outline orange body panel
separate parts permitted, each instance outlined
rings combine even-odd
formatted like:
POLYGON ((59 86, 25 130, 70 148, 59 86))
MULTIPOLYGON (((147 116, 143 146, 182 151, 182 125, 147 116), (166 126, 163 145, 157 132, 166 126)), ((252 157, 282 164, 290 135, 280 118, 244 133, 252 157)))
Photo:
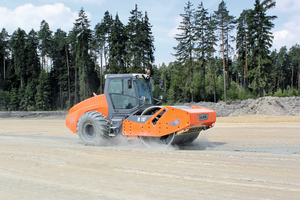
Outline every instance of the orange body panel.
POLYGON ((216 112, 213 110, 201 107, 196 106, 192 106, 191 109, 183 109, 186 111, 190 113, 191 127, 208 126, 213 126, 216 120, 216 112), (198 114, 199 116, 199 114, 203 116, 208 114, 207 119, 208 120, 199 120, 198 114))
POLYGON ((123 132, 122 134, 128 136, 126 137, 134 138, 138 136, 146 136, 159 137, 170 134, 175 132, 179 132, 183 133, 189 131, 190 128, 199 127, 212 127, 216 120, 216 115, 215 111, 209 109, 198 107, 193 107, 189 109, 182 109, 174 107, 168 106, 163 107, 150 118, 146 120, 147 116, 139 116, 138 122, 131 121, 126 119, 123 123, 123 132), (155 120, 160 117, 158 121, 155 120))
POLYGON ((97 111, 107 117, 108 111, 108 106, 106 98, 104 94, 100 95, 98 95, 85 100, 77 104, 70 109, 69 113, 66 117, 66 125, 72 132, 77 133, 77 123, 82 114, 83 114, 89 111, 97 111))

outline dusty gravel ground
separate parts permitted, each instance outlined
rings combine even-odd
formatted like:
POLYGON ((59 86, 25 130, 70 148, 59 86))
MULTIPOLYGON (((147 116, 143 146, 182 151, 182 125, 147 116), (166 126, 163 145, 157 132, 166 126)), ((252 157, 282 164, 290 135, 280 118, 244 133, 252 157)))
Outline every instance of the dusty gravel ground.
POLYGON ((72 200, 83 199, 96 200, 143 199, 242 199, 300 199, 300 116, 287 116, 283 117, 259 115, 239 117, 218 117, 216 125, 211 129, 203 132, 193 145, 187 147, 151 148, 146 148, 138 141, 129 142, 121 138, 117 138, 118 145, 103 147, 85 146, 79 142, 78 137, 66 128, 63 119, 0 119, 0 199, 18 200, 23 199, 56 199, 72 200))

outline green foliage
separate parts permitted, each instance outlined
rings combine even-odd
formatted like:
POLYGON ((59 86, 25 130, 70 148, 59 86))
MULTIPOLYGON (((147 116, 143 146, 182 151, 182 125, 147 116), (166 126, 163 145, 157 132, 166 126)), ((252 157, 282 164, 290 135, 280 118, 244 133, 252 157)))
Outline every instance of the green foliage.
POLYGON ((170 89, 167 94, 167 102, 170 106, 171 105, 175 104, 175 98, 176 100, 175 96, 176 98, 175 91, 172 89, 170 89))
POLYGON ((27 84, 25 90, 23 89, 20 90, 19 94, 23 94, 20 96, 19 110, 26 111, 31 111, 35 110, 35 101, 36 87, 34 83, 33 82, 29 82, 31 83, 27 84))
POLYGON ((283 94, 281 89, 279 88, 273 95, 273 96, 278 97, 283 97, 283 94))
POLYGON ((45 70, 41 70, 38 81, 37 91, 35 99, 36 103, 36 109, 39 110, 50 110, 51 108, 51 91, 49 78, 45 70))
POLYGON ((25 86, 26 82, 25 77, 26 79, 26 64, 25 66, 26 60, 26 39, 27 35, 25 31, 20 28, 18 28, 13 34, 10 41, 10 45, 12 53, 12 59, 14 63, 15 71, 15 73, 17 77, 17 81, 16 86, 17 88, 25 86))
POLYGON ((7 67, 8 69, 7 63, 8 65, 7 60, 9 52, 8 53, 9 41, 9 37, 8 33, 4 27, 0 33, 0 88, 4 89, 5 87, 5 79, 7 79, 7 67))
POLYGON ((243 10, 243 11, 237 21, 237 28, 236 47, 237 53, 238 55, 236 67, 236 70, 243 73, 241 74, 243 79, 242 78, 244 88, 248 88, 248 76, 247 78, 248 70, 248 56, 250 52, 249 45, 248 43, 250 35, 249 34, 249 26, 248 22, 250 14, 250 10, 243 10))
POLYGON ((214 45, 216 45, 217 38, 214 33, 216 29, 216 23, 208 15, 208 11, 204 7, 203 3, 199 4, 196 10, 193 7, 193 5, 189 0, 184 8, 184 13, 179 15, 182 17, 182 21, 177 29, 181 32, 174 37, 178 43, 174 50, 176 51, 175 55, 177 60, 178 71, 184 82, 180 85, 185 97, 183 101, 193 101, 199 99, 206 99, 206 81, 205 77, 207 68, 206 66, 212 60, 213 54, 215 52, 214 45))
POLYGON ((233 100, 239 99, 239 87, 237 83, 233 81, 231 81, 230 88, 227 92, 227 93, 228 100, 235 101, 233 100))
POLYGON ((283 47, 282 47, 277 55, 277 61, 276 63, 274 72, 275 80, 277 83, 276 85, 278 89, 281 88, 282 90, 284 89, 287 84, 288 86, 291 79, 291 74, 289 73, 290 63, 288 55, 288 51, 286 46, 285 46, 283 47))
POLYGON ((12 88, 11 93, 10 91, 10 96, 9 109, 10 111, 14 111, 18 110, 19 106, 19 101, 18 92, 16 88, 12 88))
POLYGON ((76 66, 79 70, 78 76, 79 80, 79 95, 81 100, 85 99, 92 94, 92 90, 91 92, 90 89, 88 82, 88 73, 92 73, 93 70, 95 73, 94 66, 96 65, 90 63, 91 56, 89 51, 91 46, 92 36, 92 32, 90 28, 90 22, 87 17, 84 9, 82 7, 78 14, 78 18, 77 18, 75 23, 74 24, 73 30, 75 34, 76 42, 76 51, 75 49, 76 55, 76 66))
POLYGON ((9 108, 10 96, 8 91, 6 91, 0 90, 0 111, 7 111, 9 108))
POLYGON ((255 0, 254 9, 250 11, 248 18, 248 25, 249 38, 248 36, 249 44, 249 49, 251 49, 251 53, 249 57, 249 77, 251 82, 250 86, 259 96, 263 96, 267 87, 267 83, 270 82, 271 77, 272 67, 270 55, 270 49, 272 45, 273 36, 271 30, 274 26, 272 20, 276 19, 276 16, 268 16, 267 11, 275 6, 276 3, 272 0, 265 0, 261 2, 259 0, 255 0))
POLYGON ((218 101, 220 100, 224 100, 224 79, 222 75, 220 75, 217 77, 216 88, 216 93, 219 98, 218 97, 218 101))
POLYGON ((113 19, 113 23, 111 27, 111 33, 109 39, 110 46, 108 47, 110 48, 108 70, 109 68, 109 73, 115 74, 122 73, 126 73, 126 65, 125 61, 126 51, 125 46, 127 39, 127 37, 125 33, 125 29, 122 23, 119 19, 118 15, 117 14, 114 21, 113 19))
POLYGON ((243 100, 250 99, 250 98, 254 99, 258 97, 253 93, 248 90, 249 89, 243 89, 245 88, 241 87, 238 94, 238 99, 243 100))
POLYGON ((291 87, 295 86, 299 88, 297 89, 300 89, 300 83, 299 79, 300 73, 300 45, 298 44, 297 44, 293 46, 289 49, 288 56, 290 60, 290 68, 292 73, 288 73, 291 74, 291 87), (298 73, 298 77, 297 75, 298 73))
POLYGON ((51 31, 48 23, 44 20, 41 23, 40 27, 40 31, 38 32, 38 36, 40 40, 39 48, 41 53, 42 60, 42 64, 43 68, 48 69, 48 66, 47 57, 50 55, 52 46, 52 31, 51 31))
POLYGON ((291 97, 296 96, 300 96, 300 89, 297 90, 296 88, 292 88, 290 94, 291 97))
POLYGON ((69 59, 70 55, 68 50, 67 37, 67 33, 63 31, 59 28, 55 33, 52 41, 52 45, 56 47, 51 50, 51 57, 53 61, 53 65, 50 74, 52 92, 56 98, 52 100, 55 102, 56 107, 63 109, 66 105, 65 101, 70 99, 70 93, 69 95, 70 86, 69 79, 70 79, 69 75, 70 73, 69 64, 69 59))
POLYGON ((289 86, 287 86, 287 88, 283 90, 282 91, 280 87, 276 92, 274 92, 273 96, 278 97, 287 97, 300 96, 300 91, 294 88, 292 88, 289 86))
MULTIPOLYGON (((229 12, 227 9, 226 3, 222 0, 218 7, 218 10, 214 12, 214 20, 216 21, 217 29, 219 34, 220 48, 220 52, 222 52, 223 64, 223 73, 224 83, 226 82, 225 77, 226 79, 226 70, 228 73, 227 72, 228 84, 228 88, 230 83, 231 68, 230 70, 229 58, 230 54, 233 49, 230 44, 233 40, 234 42, 234 37, 231 33, 235 26, 234 27, 235 21, 235 17, 229 14, 229 12)), ((226 102, 226 84, 224 84, 224 99, 226 102)))
POLYGON ((138 10, 138 6, 135 4, 135 9, 130 12, 131 16, 129 17, 129 21, 125 29, 125 33, 127 37, 126 44, 125 43, 126 52, 125 59, 127 67, 127 73, 144 73, 148 69, 152 70, 152 66, 154 61, 154 38, 151 31, 151 23, 150 25, 147 12, 145 12, 144 18, 142 12, 138 10))

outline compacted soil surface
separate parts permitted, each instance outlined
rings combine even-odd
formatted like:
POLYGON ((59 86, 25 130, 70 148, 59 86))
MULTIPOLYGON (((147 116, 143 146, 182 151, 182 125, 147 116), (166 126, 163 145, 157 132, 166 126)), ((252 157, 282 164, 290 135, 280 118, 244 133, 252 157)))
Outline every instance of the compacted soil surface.
POLYGON ((139 141, 129 141, 121 136, 116 138, 109 146, 85 146, 79 141, 78 136, 66 128, 64 119, 35 118, 24 119, 16 118, 0 118, 0 199, 15 200, 24 199, 55 200, 59 199, 68 200, 87 199, 91 200, 148 199, 190 199, 279 199, 300 199, 300 116, 285 116, 251 115, 253 116, 229 117, 218 117, 215 127, 201 133, 197 140, 191 145, 183 147, 159 147, 147 148, 139 141))

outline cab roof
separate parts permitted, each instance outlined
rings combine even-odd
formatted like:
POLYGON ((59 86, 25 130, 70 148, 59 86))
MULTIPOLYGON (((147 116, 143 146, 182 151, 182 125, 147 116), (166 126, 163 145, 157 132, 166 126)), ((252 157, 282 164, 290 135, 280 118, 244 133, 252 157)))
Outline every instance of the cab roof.
POLYGON ((105 77, 105 79, 121 78, 133 78, 140 79, 144 78, 145 79, 149 79, 150 77, 150 75, 144 74, 106 74, 105 77))

